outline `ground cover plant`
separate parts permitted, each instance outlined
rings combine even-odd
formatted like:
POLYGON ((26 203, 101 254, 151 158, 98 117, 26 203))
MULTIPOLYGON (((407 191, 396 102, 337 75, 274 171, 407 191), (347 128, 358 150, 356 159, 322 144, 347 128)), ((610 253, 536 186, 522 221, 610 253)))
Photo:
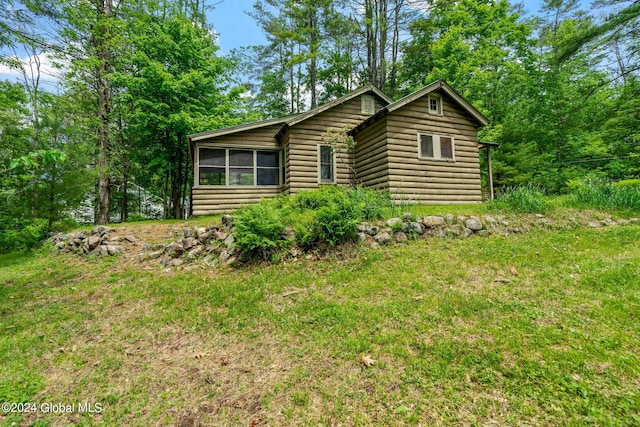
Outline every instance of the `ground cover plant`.
POLYGON ((327 245, 331 247, 355 239, 357 224, 364 221, 381 219, 393 206, 388 193, 362 188, 344 188, 332 186, 325 186, 317 190, 305 191, 293 196, 284 196, 271 200, 264 200, 258 204, 245 207, 239 211, 236 220, 236 242, 242 251, 266 260, 273 259, 294 242, 305 248, 314 245, 327 245), (290 236, 286 233, 287 229, 291 230, 290 236))
POLYGON ((569 204, 575 206, 584 208, 585 207, 596 209, 612 210, 632 212, 636 212, 640 211, 640 180, 629 180, 612 183, 604 181, 595 177, 588 177, 581 180, 571 183, 571 194, 568 200, 569 204))
MULTIPOLYGON (((237 269, 200 266, 178 269, 122 264, 118 257, 84 258, 72 254, 52 255, 47 248, 32 253, 4 255, 0 262, 0 400, 12 402, 90 402, 102 404, 101 413, 0 413, 0 425, 292 425, 639 425, 640 326, 636 320, 640 314, 640 226, 630 224, 596 229, 582 227, 556 231, 535 228, 530 233, 463 239, 428 239, 374 249, 342 247, 322 260, 252 264, 237 269)), ((141 234, 181 224, 150 222, 134 224, 141 234)))

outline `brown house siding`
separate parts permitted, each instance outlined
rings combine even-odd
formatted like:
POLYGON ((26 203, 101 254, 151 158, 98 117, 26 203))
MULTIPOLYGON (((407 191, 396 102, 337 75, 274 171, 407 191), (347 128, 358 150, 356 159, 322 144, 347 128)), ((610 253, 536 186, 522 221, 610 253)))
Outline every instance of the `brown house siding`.
POLYGON ((386 142, 387 135, 386 126, 386 121, 383 119, 366 128, 356 136, 357 143, 354 152, 355 166, 356 172, 355 179, 357 184, 367 187, 379 189, 384 189, 388 188, 389 163, 388 150, 386 142))
MULTIPOLYGON (((348 125, 352 127, 368 117, 361 113, 361 97, 356 97, 344 103, 292 126, 288 131, 290 151, 291 168, 290 173, 290 193, 294 194, 300 191, 318 187, 318 146, 323 144, 322 137, 329 128, 340 128, 348 125)), ((336 185, 350 185, 353 181, 353 159, 352 154, 343 151, 336 154, 336 185)), ((381 100, 376 99, 376 109, 382 108, 381 100)))
POLYGON ((423 97, 387 115, 382 121, 386 119, 387 131, 389 174, 389 189, 396 200, 406 202, 414 202, 423 204, 468 203, 481 202, 479 155, 477 144, 477 124, 473 119, 443 94, 443 116, 428 115, 427 96, 423 97), (455 148, 455 162, 419 159, 417 136, 419 132, 453 136, 455 148))
POLYGON ((246 205, 259 202, 262 199, 275 197, 282 192, 280 188, 268 187, 248 187, 242 188, 232 187, 213 186, 205 187, 193 188, 192 195, 193 215, 197 216, 218 214, 234 210, 246 205))

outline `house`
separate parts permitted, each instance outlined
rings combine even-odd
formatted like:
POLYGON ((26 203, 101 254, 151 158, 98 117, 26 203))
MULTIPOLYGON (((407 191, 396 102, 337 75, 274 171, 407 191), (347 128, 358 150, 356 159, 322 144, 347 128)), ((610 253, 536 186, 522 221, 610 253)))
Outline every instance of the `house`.
POLYGON ((439 80, 395 102, 374 86, 366 86, 306 113, 189 135, 188 140, 194 166, 194 184, 192 190, 192 214, 199 215, 222 213, 281 194, 291 194, 325 185, 357 185, 389 191, 397 202, 428 204, 473 203, 482 201, 477 129, 488 124, 488 120, 444 81, 439 80), (346 129, 356 145, 349 150, 327 141, 327 130, 346 129))

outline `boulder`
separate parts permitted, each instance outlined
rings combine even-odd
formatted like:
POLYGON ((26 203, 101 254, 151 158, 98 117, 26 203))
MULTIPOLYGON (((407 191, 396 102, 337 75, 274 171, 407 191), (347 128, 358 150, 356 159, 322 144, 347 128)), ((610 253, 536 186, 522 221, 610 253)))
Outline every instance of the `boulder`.
POLYGON ((184 250, 184 249, 183 245, 174 242, 174 243, 169 244, 164 250, 164 254, 171 258, 177 258, 183 254, 184 250))
POLYGON ((375 236, 376 235, 380 232, 380 228, 379 227, 374 225, 375 226, 367 226, 365 232, 371 236, 375 236))
POLYGON ((123 250, 121 246, 111 245, 106 245, 106 247, 108 255, 115 255, 121 253, 122 253, 123 250))
POLYGON ((185 228, 183 231, 183 237, 186 239, 195 237, 196 233, 194 229, 192 228, 185 228))
POLYGON ((91 230, 91 234, 96 234, 100 235, 108 233, 112 231, 112 228, 106 226, 100 225, 95 227, 91 230))
POLYGON ((124 236, 124 241, 126 241, 134 244, 138 242, 138 239, 135 237, 131 235, 126 235, 128 236, 124 236))
POLYGON ((440 216, 427 216, 422 218, 422 222, 426 227, 431 228, 439 227, 445 225, 445 218, 440 216))
POLYGON ((475 218, 471 218, 464 221, 465 227, 475 232, 483 229, 483 225, 479 219, 475 218))
POLYGON ((187 259, 192 260, 193 260, 201 256, 204 251, 202 247, 203 246, 197 246, 189 251, 187 254, 187 259))
POLYGON ((395 224, 402 223, 402 219, 400 218, 395 217, 387 220, 386 223, 389 227, 393 227, 395 224))
POLYGON ((229 260, 230 257, 231 259, 232 254, 227 251, 222 251, 219 256, 220 261, 225 262, 229 260))
POLYGON ((358 232, 357 235, 358 241, 361 242, 366 242, 367 240, 367 234, 363 232, 358 232))
POLYGON ((228 247, 232 245, 235 241, 235 237, 233 235, 229 235, 224 241, 223 243, 228 247))
POLYGON ((90 235, 92 236, 89 236, 86 242, 87 246, 89 250, 93 250, 95 248, 99 245, 101 240, 99 236, 95 235, 90 235))
POLYGON ((464 237, 468 237, 472 235, 473 233, 474 232, 470 229, 466 227, 463 227, 460 233, 461 236, 464 237))
POLYGON ((159 258, 163 255, 164 251, 163 250, 160 250, 151 252, 147 255, 147 259, 155 259, 159 258))
POLYGON ((394 236, 396 241, 396 242, 401 243, 409 241, 407 235, 403 232, 396 232, 394 236))
POLYGON ((209 231, 205 231, 205 232, 198 234, 197 238, 200 243, 205 244, 212 238, 212 233, 209 231))
POLYGON ((223 231, 216 231, 215 234, 215 238, 218 240, 224 241, 228 237, 228 233, 227 233, 223 231))
POLYGON ((416 220, 416 215, 412 213, 408 212, 404 213, 403 212, 402 218, 403 222, 411 222, 416 220))
POLYGON ((235 222, 235 217, 234 217, 230 215, 223 215, 222 217, 222 221, 223 225, 230 226, 234 224, 235 222))
MULTIPOLYGON (((199 245, 201 243, 194 237, 187 237, 189 238, 184 238, 182 241, 182 245, 184 250, 187 251, 194 247, 199 245)), ((195 237, 195 232, 194 235, 195 237)))
POLYGON ((381 245, 385 245, 391 242, 391 236, 388 232, 384 231, 383 231, 381 232, 380 232, 374 236, 374 240, 379 244, 381 245))
POLYGON ((409 231, 411 231, 415 232, 420 235, 423 235, 424 233, 424 229, 422 223, 415 221, 409 223, 409 231))
POLYGON ((164 258, 161 262, 161 264, 167 267, 175 267, 179 266, 183 264, 183 260, 178 258, 164 258))
POLYGON ((450 224, 454 222, 455 220, 455 216, 452 214, 445 214, 444 217, 445 221, 450 224))

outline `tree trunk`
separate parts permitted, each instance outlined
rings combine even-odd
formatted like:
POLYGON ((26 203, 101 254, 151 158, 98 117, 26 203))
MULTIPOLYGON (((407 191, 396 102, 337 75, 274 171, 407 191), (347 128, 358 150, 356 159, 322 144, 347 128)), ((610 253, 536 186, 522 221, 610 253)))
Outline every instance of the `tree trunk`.
POLYGON ((109 83, 107 77, 111 68, 110 36, 108 20, 112 13, 112 0, 96 0, 98 21, 95 29, 92 33, 91 43, 95 49, 99 62, 95 70, 95 81, 97 96, 97 111, 98 121, 97 128, 98 144, 97 151, 98 189, 98 224, 106 224, 110 222, 111 190, 109 148, 110 142, 109 125, 111 104, 109 83))

